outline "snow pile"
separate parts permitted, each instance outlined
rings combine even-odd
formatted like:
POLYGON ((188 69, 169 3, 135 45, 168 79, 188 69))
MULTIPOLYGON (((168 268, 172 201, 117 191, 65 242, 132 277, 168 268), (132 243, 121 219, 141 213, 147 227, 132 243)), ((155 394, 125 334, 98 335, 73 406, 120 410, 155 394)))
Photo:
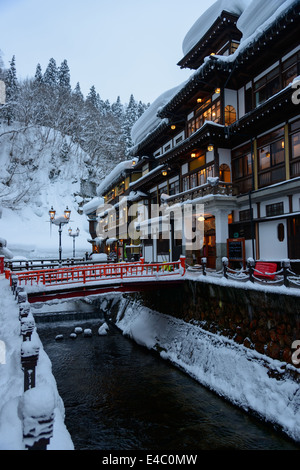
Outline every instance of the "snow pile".
MULTIPOLYGON (((0 282, 0 337, 2 348, 5 352, 0 363, 0 450, 24 450, 22 422, 19 417, 24 405, 24 374, 21 367, 21 349, 27 353, 31 352, 30 344, 24 344, 20 332, 19 310, 10 288, 8 281, 2 278, 0 282)), ((45 409, 49 403, 47 398, 50 393, 54 401, 54 419, 53 436, 48 447, 49 450, 74 450, 73 444, 64 423, 64 405, 58 393, 56 382, 52 374, 51 362, 45 352, 35 329, 32 334, 32 345, 39 348, 39 355, 36 370, 36 389, 34 393, 34 402, 30 401, 32 407, 39 405, 45 409), (44 394, 47 388, 47 395, 44 394)))
POLYGON ((280 427, 290 437, 299 442, 300 436, 300 392, 299 385, 289 377, 279 380, 270 377, 268 373, 268 367, 275 372, 282 372, 281 368, 283 364, 244 347, 225 337, 205 331, 201 327, 187 323, 181 320, 155 312, 137 303, 131 303, 126 306, 126 300, 122 298, 116 323, 123 333, 149 349, 159 351, 162 358, 169 360, 184 370, 202 384, 245 410, 251 410, 257 413, 264 419, 280 427))
MULTIPOLYGON (((219 16, 224 11, 240 16, 242 14, 246 7, 248 7, 252 0, 217 0, 211 7, 206 10, 194 24, 185 37, 183 41, 182 48, 184 56, 189 53, 192 48, 196 45, 205 34, 219 16)), ((258 1, 262 4, 266 3, 259 0, 258 1)))
POLYGON ((99 327, 98 331, 98 335, 101 336, 107 335, 109 328, 106 322, 105 322, 99 327))

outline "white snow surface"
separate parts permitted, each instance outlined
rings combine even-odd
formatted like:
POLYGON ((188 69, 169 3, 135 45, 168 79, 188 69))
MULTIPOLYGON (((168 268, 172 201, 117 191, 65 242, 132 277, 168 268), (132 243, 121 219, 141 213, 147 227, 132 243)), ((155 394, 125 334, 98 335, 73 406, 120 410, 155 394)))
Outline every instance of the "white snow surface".
POLYGON ((122 299, 116 323, 123 333, 133 339, 139 344, 148 348, 159 351, 162 358, 170 361, 184 370, 202 384, 247 411, 252 410, 269 422, 279 427, 290 437, 296 441, 300 441, 300 392, 299 385, 291 379, 277 380, 268 376, 268 367, 275 371, 281 371, 282 363, 271 359, 236 343, 226 337, 208 332, 197 325, 185 322, 168 315, 153 311, 135 302, 126 305, 126 299, 122 299))
POLYGON ((284 11, 293 4, 298 2, 300 0, 273 0, 268 2, 260 0, 252 0, 237 21, 237 27, 242 33, 241 44, 253 35, 258 36, 262 32, 284 11))
MULTIPOLYGON (((185 37, 183 41, 182 48, 184 56, 194 47, 205 34, 222 12, 223 11, 237 15, 241 15, 246 8, 251 4, 251 0, 218 0, 201 15, 188 32, 185 37)), ((274 2, 263 2, 262 0, 258 0, 261 4, 274 2)))
POLYGON ((39 355, 36 370, 36 389, 32 398, 24 400, 24 374, 21 367, 21 351, 23 340, 20 334, 20 326, 18 305, 13 296, 8 281, 1 276, 0 281, 0 339, 4 348, 4 357, 0 364, 0 450, 25 450, 22 435, 22 422, 20 417, 25 410, 39 414, 41 409, 48 413, 54 406, 54 422, 53 435, 47 448, 49 450, 74 450, 74 446, 69 433, 64 423, 65 412, 62 400, 58 393, 56 381, 52 373, 52 368, 50 360, 44 350, 36 329, 32 335, 32 341, 34 345, 39 347, 39 355))
POLYGON ((58 248, 59 244, 58 227, 50 226, 49 211, 52 205, 56 212, 57 217, 62 216, 67 205, 71 212, 70 223, 64 226, 62 232, 62 257, 71 257, 73 252, 73 240, 68 234, 68 229, 72 228, 73 232, 79 227, 81 233, 76 239, 76 256, 83 256, 87 251, 91 252, 91 245, 86 241, 90 238, 88 223, 86 215, 80 213, 80 204, 83 198, 79 195, 81 188, 80 180, 88 178, 87 164, 90 157, 75 145, 65 136, 65 140, 69 146, 69 158, 65 161, 60 158, 59 153, 64 139, 60 133, 46 128, 29 128, 22 131, 16 122, 15 129, 20 130, 15 134, 9 133, 12 129, 2 124, 0 128, 0 163, 2 169, 0 175, 0 206, 3 206, 0 215, 0 237, 7 240, 7 245, 3 251, 7 258, 24 256, 27 260, 41 257, 50 258, 58 258, 58 248), (6 178, 10 177, 7 169, 11 166, 10 157, 12 151, 14 156, 19 154, 26 164, 31 158, 34 163, 34 168, 31 172, 22 174, 14 174, 9 187, 6 186, 6 178), (15 204, 13 199, 22 186, 28 187, 28 192, 22 200, 15 204), (52 169, 58 173, 53 178, 49 178, 49 173, 52 169))

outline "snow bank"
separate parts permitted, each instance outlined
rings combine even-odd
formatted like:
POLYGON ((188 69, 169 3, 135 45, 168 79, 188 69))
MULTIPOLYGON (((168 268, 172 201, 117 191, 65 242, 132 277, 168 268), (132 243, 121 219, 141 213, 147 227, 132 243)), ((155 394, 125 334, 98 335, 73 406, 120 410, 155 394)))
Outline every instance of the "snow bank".
MULTIPOLYGON (((0 363, 0 450, 25 450, 22 438, 22 423, 19 417, 19 409, 22 404, 24 393, 24 374, 21 368, 21 350, 23 342, 20 332, 19 310, 10 288, 8 281, 0 277, 0 339, 5 351, 4 359, 0 363)), ((32 334, 32 340, 34 345, 38 345, 39 349, 39 356, 36 371, 36 384, 39 388, 38 390, 47 388, 48 392, 52 394, 54 398, 54 427, 53 436, 48 447, 49 450, 73 450, 74 448, 71 438, 64 424, 64 405, 58 393, 56 382, 52 374, 51 363, 35 330, 32 334)), ((36 392, 39 396, 39 403, 46 407, 48 403, 43 403, 43 393, 36 392)))
POLYGON ((202 384, 245 410, 254 411, 267 421, 281 428, 290 437, 296 441, 300 441, 300 394, 299 385, 289 377, 279 380, 269 377, 268 369, 281 372, 283 364, 246 348, 223 336, 207 332, 197 325, 189 324, 181 320, 151 310, 137 303, 130 303, 126 306, 126 300, 122 298, 116 323, 123 333, 149 349, 153 349, 160 352, 161 357, 170 361, 184 370, 202 384))

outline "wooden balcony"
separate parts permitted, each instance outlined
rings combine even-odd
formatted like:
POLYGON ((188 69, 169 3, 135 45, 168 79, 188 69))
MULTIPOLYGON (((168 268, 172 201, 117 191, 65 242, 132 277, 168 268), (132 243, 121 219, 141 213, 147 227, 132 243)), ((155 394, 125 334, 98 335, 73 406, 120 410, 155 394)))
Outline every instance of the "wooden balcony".
POLYGON ((166 202, 174 204, 184 202, 190 200, 194 200, 208 195, 229 196, 234 196, 235 192, 232 183, 227 183, 220 181, 216 181, 213 185, 210 181, 204 184, 191 189, 168 197, 166 202))

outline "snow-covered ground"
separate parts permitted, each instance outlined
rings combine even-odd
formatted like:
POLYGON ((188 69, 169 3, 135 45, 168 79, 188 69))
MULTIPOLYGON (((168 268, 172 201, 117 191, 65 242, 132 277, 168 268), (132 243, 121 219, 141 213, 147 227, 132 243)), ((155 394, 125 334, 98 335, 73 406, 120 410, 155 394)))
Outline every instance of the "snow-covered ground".
MULTIPOLYGON (((21 349, 23 341, 20 331, 19 310, 18 305, 11 291, 8 281, 1 276, 0 281, 0 450, 25 450, 23 439, 22 422, 19 417, 22 412, 24 393, 24 375, 21 365, 21 349)), ((53 435, 48 446, 48 450, 73 450, 74 448, 70 435, 64 424, 64 405, 58 393, 56 382, 52 374, 51 363, 35 330, 32 336, 32 340, 39 345, 39 356, 36 371, 36 390, 35 403, 39 402, 43 407, 43 400, 46 400, 45 390, 50 390, 55 402, 53 435)))
MULTIPOLYGON (((129 302, 124 297, 119 307, 119 312, 116 323, 123 333, 131 338, 141 345, 160 352, 161 357, 170 361, 184 370, 202 384, 245 410, 255 412, 263 419, 282 429, 288 436, 300 443, 300 394, 299 383, 290 378, 286 372, 283 379, 278 380, 269 376, 268 369, 282 374, 284 364, 279 361, 271 359, 236 343, 226 337, 208 332, 196 325, 150 310, 137 302, 129 302)), ((287 366, 287 371, 297 372, 293 366, 287 366)))
POLYGON ((76 256, 83 256, 87 252, 91 252, 91 244, 87 241, 90 237, 88 223, 86 214, 81 214, 80 205, 85 202, 82 197, 81 183, 88 180, 88 166, 90 162, 90 157, 71 141, 69 137, 64 137, 58 132, 47 128, 30 126, 23 129, 17 122, 13 128, 0 124, 0 162, 2 170, 0 176, 0 238, 7 240, 7 247, 14 257, 24 257, 30 259, 42 257, 49 258, 58 258, 59 238, 57 225, 50 225, 49 212, 52 205, 56 212, 56 217, 62 216, 67 206, 71 211, 70 222, 62 228, 62 254, 64 258, 71 257, 73 252, 73 240, 67 232, 70 227, 74 233, 79 227, 80 233, 75 242, 76 256), (61 154, 66 145, 68 150, 67 154, 61 154))

